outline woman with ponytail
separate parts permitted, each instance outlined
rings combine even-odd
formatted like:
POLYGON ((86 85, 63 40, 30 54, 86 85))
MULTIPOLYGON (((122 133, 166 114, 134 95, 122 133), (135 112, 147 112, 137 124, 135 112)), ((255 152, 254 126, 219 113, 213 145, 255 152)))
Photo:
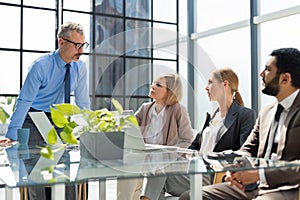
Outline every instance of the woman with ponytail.
POLYGON ((244 107, 244 103, 238 89, 239 83, 238 77, 234 71, 231 68, 226 67, 222 68, 219 68, 213 71, 210 75, 207 86, 205 87, 210 101, 216 101, 218 104, 218 109, 211 114, 207 113, 206 121, 202 130, 195 139, 190 148, 200 150, 200 154, 206 154, 210 152, 218 152, 231 149, 232 150, 238 150, 245 141, 253 127, 255 120, 255 111, 251 109, 244 107))

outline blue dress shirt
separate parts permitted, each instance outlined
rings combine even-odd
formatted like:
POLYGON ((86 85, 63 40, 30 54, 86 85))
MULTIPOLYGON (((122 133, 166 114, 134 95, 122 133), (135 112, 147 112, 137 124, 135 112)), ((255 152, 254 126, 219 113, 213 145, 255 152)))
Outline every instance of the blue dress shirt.
MULTIPOLYGON (((43 56, 34 61, 30 67, 28 74, 20 92, 19 96, 17 100, 16 108, 11 118, 6 137, 17 141, 17 129, 21 128, 27 113, 30 107, 49 113, 51 104, 57 104, 64 103, 64 81, 66 70, 65 63, 59 55, 59 49, 53 52, 43 56)), ((87 71, 85 63, 80 60, 76 62, 71 62, 70 75, 71 73, 71 92, 74 92, 75 102, 80 108, 90 108, 90 104, 89 93, 87 83, 87 71)))

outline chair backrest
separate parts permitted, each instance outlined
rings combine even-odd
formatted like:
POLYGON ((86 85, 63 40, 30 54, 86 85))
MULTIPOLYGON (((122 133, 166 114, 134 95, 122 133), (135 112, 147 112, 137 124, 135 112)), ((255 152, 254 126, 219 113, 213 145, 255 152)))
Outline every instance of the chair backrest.
POLYGON ((226 175, 226 172, 215 172, 214 177, 213 184, 221 183, 224 182, 224 179, 226 175))

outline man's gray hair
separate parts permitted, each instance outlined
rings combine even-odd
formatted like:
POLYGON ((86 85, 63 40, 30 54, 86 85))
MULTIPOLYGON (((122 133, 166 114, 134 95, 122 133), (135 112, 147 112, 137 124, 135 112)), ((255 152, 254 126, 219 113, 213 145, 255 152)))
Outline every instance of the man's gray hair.
POLYGON ((71 32, 74 31, 75 31, 83 35, 84 35, 84 31, 82 26, 80 24, 71 22, 67 22, 61 25, 59 31, 58 29, 57 37, 60 38, 69 37, 71 36, 71 32))

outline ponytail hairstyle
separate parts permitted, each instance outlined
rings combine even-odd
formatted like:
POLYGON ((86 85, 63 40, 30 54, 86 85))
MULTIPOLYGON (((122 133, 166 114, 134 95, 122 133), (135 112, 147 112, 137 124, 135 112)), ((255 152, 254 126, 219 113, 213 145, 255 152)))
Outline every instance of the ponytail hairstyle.
POLYGON ((231 89, 231 93, 235 101, 242 106, 244 106, 244 103, 240 93, 239 93, 238 89, 239 81, 238 77, 234 71, 231 68, 227 67, 222 67, 224 68, 219 68, 217 69, 212 73, 215 78, 221 82, 227 80, 231 89))

